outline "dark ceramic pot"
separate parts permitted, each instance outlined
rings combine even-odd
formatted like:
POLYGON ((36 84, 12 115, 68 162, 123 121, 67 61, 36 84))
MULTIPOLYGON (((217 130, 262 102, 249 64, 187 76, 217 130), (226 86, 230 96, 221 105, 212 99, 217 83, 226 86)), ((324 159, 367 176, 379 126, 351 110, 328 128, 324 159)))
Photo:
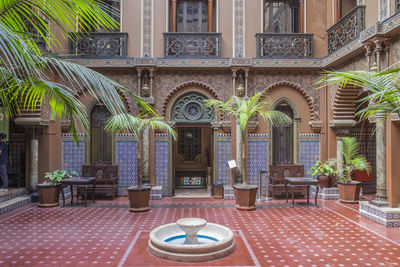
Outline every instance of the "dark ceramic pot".
POLYGON ((62 186, 61 184, 37 184, 38 193, 39 197, 39 202, 38 206, 42 208, 45 208, 59 206, 59 197, 62 186))
POLYGON ((257 191, 258 187, 254 185, 235 185, 233 186, 236 204, 236 209, 244 211, 248 211, 255 210, 256 208, 255 203, 257 191))
POLYGON ((129 211, 134 212, 145 212, 150 210, 149 203, 150 197, 151 187, 132 187, 128 188, 128 193, 130 204, 130 206, 129 211))
POLYGON ((350 183, 345 183, 337 182, 338 185, 339 197, 340 202, 347 203, 355 204, 359 202, 359 198, 361 187, 361 182, 357 181, 353 181, 350 183))
POLYGON ((320 188, 328 188, 333 186, 333 178, 330 176, 318 176, 318 183, 320 188))

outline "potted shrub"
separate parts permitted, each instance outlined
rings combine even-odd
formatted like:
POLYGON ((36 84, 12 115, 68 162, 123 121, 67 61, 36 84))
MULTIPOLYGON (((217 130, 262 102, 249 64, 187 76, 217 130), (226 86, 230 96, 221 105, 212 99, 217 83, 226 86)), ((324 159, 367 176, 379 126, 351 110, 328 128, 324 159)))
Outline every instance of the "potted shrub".
POLYGON ((331 187, 335 184, 334 177, 336 176, 337 172, 335 169, 335 163, 332 161, 326 161, 324 162, 317 160, 314 166, 310 167, 309 174, 314 175, 318 175, 318 179, 319 187, 322 188, 327 188, 331 187))
POLYGON ((343 144, 342 149, 342 154, 343 160, 338 163, 342 166, 339 172, 339 181, 337 181, 340 198, 340 202, 349 203, 358 203, 361 186, 361 182, 352 180, 352 177, 355 170, 371 172, 371 167, 368 163, 366 158, 358 153, 358 143, 355 137, 343 137, 342 140, 343 144))
POLYGON ((130 208, 128 209, 132 212, 143 212, 151 210, 149 205, 151 186, 148 185, 143 186, 143 173, 148 174, 148 165, 144 165, 143 156, 143 151, 144 133, 148 134, 148 130, 151 129, 166 131, 176 140, 176 134, 172 127, 171 127, 161 118, 157 116, 151 117, 148 113, 140 114, 136 117, 125 113, 111 116, 107 122, 105 129, 111 132, 128 132, 132 133, 136 136, 138 145, 138 154, 137 158, 138 168, 137 186, 132 186, 127 189, 130 203, 130 208))
POLYGON ((58 169, 54 171, 46 173, 45 176, 46 180, 41 184, 37 184, 39 198, 39 202, 38 206, 43 208, 48 207, 54 207, 59 205, 59 199, 60 191, 62 188, 61 180, 67 177, 72 177, 66 170, 58 169))
POLYGON ((226 102, 210 99, 204 101, 206 106, 210 107, 213 106, 218 110, 227 115, 232 116, 236 119, 236 128, 237 138, 236 149, 237 175, 238 180, 242 180, 243 184, 233 186, 236 203, 236 208, 239 210, 253 210, 256 208, 255 201, 258 186, 248 184, 247 140, 248 136, 248 123, 251 117, 258 115, 264 118, 267 122, 273 126, 280 126, 290 124, 292 123, 291 119, 284 113, 270 109, 270 102, 268 98, 264 97, 259 93, 258 93, 249 99, 234 96, 226 102))

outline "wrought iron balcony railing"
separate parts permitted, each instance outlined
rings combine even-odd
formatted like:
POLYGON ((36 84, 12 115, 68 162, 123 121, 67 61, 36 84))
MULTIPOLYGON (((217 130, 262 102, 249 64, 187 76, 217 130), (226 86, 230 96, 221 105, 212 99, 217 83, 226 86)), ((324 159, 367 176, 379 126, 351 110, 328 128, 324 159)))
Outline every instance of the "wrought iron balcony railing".
POLYGON ((256 33, 257 43, 257 58, 302 58, 313 57, 313 34, 307 34, 291 33, 287 34, 275 33, 256 33))
POLYGON ((69 54, 74 55, 79 57, 90 58, 127 58, 127 40, 128 34, 120 32, 109 32, 105 33, 101 32, 93 32, 91 33, 83 33, 72 40, 70 38, 69 47, 69 54))
POLYGON ((343 17, 338 22, 328 29, 327 33, 328 37, 328 52, 329 54, 334 52, 340 48, 347 44, 353 40, 359 37, 361 31, 365 30, 365 6, 357 6, 343 17))
POLYGON ((164 34, 164 57, 167 58, 217 58, 221 57, 221 33, 183 33, 169 32, 164 34))

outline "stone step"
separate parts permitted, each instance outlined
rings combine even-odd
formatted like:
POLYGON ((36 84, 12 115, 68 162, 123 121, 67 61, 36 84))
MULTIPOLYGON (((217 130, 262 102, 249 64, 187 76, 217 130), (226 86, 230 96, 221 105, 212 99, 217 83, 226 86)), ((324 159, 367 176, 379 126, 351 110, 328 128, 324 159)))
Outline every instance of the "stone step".
POLYGON ((31 196, 29 195, 26 195, 22 196, 18 196, 9 200, 5 201, 0 203, 0 214, 3 214, 11 211, 29 204, 31 203, 31 196))
POLYGON ((19 196, 23 196, 28 194, 28 192, 25 188, 21 188, 17 189, 13 188, 12 189, 8 189, 7 193, 0 193, 0 204, 3 202, 10 200, 19 196))

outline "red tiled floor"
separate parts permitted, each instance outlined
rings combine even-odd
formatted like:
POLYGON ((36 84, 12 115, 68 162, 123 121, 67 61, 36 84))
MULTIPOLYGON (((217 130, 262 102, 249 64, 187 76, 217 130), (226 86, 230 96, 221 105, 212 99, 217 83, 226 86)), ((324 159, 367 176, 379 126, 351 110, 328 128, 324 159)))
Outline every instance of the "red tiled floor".
MULTIPOLYGON (((146 213, 129 213, 127 207, 128 201, 125 197, 114 201, 98 201, 87 208, 77 207, 42 209, 32 206, 18 210, 12 213, 0 216, 0 265, 5 266, 172 266, 179 265, 173 262, 161 260, 149 254, 145 248, 149 231, 162 224, 173 222, 182 217, 202 217, 209 221, 227 226, 233 230, 238 245, 236 251, 226 258, 201 264, 203 266, 286 266, 400 266, 400 229, 388 229, 359 216, 355 207, 343 205, 335 201, 319 201, 320 207, 298 205, 293 208, 282 200, 262 202, 254 212, 241 212, 234 209, 234 201, 207 199, 190 199, 166 198, 160 201, 151 201, 152 209, 146 213)), ((180 264, 190 266, 194 264, 180 264)))

